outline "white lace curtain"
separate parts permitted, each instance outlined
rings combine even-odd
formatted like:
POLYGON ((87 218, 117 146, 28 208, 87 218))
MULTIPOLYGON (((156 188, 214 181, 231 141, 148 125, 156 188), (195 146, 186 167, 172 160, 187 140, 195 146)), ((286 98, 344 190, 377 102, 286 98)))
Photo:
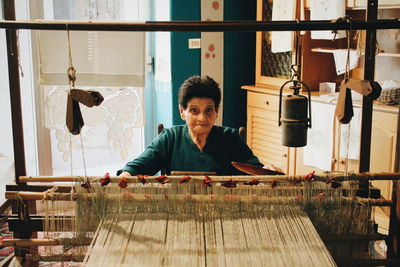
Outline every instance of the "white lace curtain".
MULTIPOLYGON (((82 131, 86 149, 108 146, 115 152, 119 153, 122 160, 126 160, 129 154, 129 149, 134 145, 133 138, 133 128, 144 127, 143 93, 144 81, 144 35, 140 33, 136 34, 124 33, 100 33, 80 32, 71 36, 72 55, 73 63, 77 71, 76 88, 85 89, 93 89, 99 91, 104 96, 104 102, 98 107, 87 108, 81 105, 82 115, 85 122, 85 127, 93 127, 92 131, 82 131), (94 36, 96 36, 95 40, 89 40, 94 36)), ((40 35, 40 87, 43 92, 45 123, 47 128, 56 130, 57 150, 63 154, 62 159, 67 162, 70 157, 69 134, 65 126, 68 80, 66 70, 68 66, 66 38, 61 38, 66 36, 66 32, 58 32, 53 37, 50 31, 40 35)), ((72 138, 72 148, 81 148, 77 143, 80 139, 72 138)))

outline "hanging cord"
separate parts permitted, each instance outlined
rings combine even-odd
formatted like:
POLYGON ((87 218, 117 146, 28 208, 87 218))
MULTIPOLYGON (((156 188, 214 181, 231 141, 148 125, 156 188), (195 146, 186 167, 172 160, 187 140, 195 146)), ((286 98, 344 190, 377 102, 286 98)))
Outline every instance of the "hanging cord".
POLYGON ((24 77, 24 73, 21 65, 20 54, 20 41, 19 34, 20 32, 18 28, 16 31, 16 42, 18 57, 18 69, 19 67, 21 77, 24 77))
POLYGON ((86 163, 84 151, 83 140, 82 134, 80 134, 81 144, 82 156, 84 168, 85 179, 87 183, 88 182, 88 178, 87 173, 86 163))
MULTIPOLYGON (((352 39, 357 41, 357 52, 359 56, 363 54, 364 52, 365 44, 363 41, 363 36, 365 40, 365 34, 363 35, 362 33, 366 31, 364 30, 357 30, 357 31, 354 37, 352 39)), ((377 39, 375 42, 375 55, 379 54, 381 51, 379 47, 379 43, 377 39)), ((372 48, 372 43, 371 46, 372 48)))
POLYGON ((27 220, 27 208, 26 204, 21 196, 19 192, 18 191, 16 195, 17 197, 18 207, 19 211, 18 214, 20 220, 28 221, 27 220))
MULTIPOLYGON (((68 53, 69 67, 67 71, 67 73, 69 80, 69 93, 71 93, 70 91, 75 88, 76 75, 76 71, 73 65, 72 56, 71 42, 70 37, 70 33, 68 27, 68 22, 66 25, 67 32, 68 46, 68 53)), ((84 150, 82 133, 80 133, 81 146, 83 163, 84 167, 84 174, 86 178, 86 182, 88 181, 86 163, 84 150)), ((71 164, 71 177, 72 175, 72 135, 70 132, 70 144, 71 164)))
MULTIPOLYGON (((351 23, 352 23, 351 19, 349 16, 345 16, 336 20, 332 20, 332 22, 345 21, 349 23, 350 25, 349 30, 346 30, 347 51, 346 60, 345 70, 344 75, 344 79, 345 81, 350 78, 350 54, 351 40, 350 31, 352 27, 351 28, 351 23)), ((349 153, 350 137, 350 133, 351 129, 350 124, 352 123, 349 123, 347 129, 347 133, 346 140, 347 138, 346 148, 346 152, 344 166, 344 174, 346 178, 346 181, 348 181, 348 165, 349 161, 348 157, 349 153)), ((339 144, 341 144, 342 126, 343 125, 339 124, 339 144)), ((334 30, 334 36, 332 41, 334 41, 336 38, 338 32, 334 30)), ((340 160, 338 160, 338 168, 340 165, 340 160)), ((340 146, 339 149, 339 153, 338 157, 340 158, 340 146)))
MULTIPOLYGON (((346 65, 345 69, 344 78, 345 81, 349 79, 350 77, 350 51, 351 41, 350 30, 346 30, 347 48, 346 65)), ((345 177, 348 177, 348 161, 349 163, 348 156, 349 152, 350 140, 351 123, 352 122, 348 123, 346 140, 347 138, 345 161, 344 172, 345 170, 345 177)), ((351 26, 351 22, 351 21, 349 17, 346 16, 345 18, 347 22, 349 22, 351 26)))
POLYGON ((73 155, 72 150, 72 135, 71 132, 69 137, 70 141, 69 143, 70 151, 70 171, 72 177, 73 175, 73 164, 72 160, 73 156, 72 153, 73 155))
POLYGON ((68 74, 70 90, 74 88, 75 86, 76 75, 76 71, 73 65, 72 56, 72 51, 71 46, 70 35, 68 27, 68 22, 66 25, 67 32, 68 48, 68 49, 69 69, 68 67, 67 74, 68 74))
POLYGON ((346 81, 350 76, 350 47, 351 43, 350 30, 346 30, 347 48, 346 65, 345 69, 344 78, 346 81))
MULTIPOLYGON (((68 94, 70 94, 70 90, 73 88, 74 88, 76 78, 75 75, 75 69, 73 68, 72 61, 71 47, 70 40, 70 36, 68 27, 68 23, 66 23, 67 38, 68 44, 68 50, 69 68, 67 69, 67 73, 69 80, 69 89, 68 94)), ((70 140, 69 144, 70 150, 70 168, 71 176, 73 176, 73 160, 72 141, 72 135, 70 132, 70 140)))

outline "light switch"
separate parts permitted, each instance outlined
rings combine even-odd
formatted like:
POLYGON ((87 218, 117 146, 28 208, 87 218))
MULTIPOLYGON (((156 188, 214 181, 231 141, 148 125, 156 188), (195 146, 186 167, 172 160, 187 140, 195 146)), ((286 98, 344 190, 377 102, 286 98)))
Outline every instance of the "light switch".
POLYGON ((201 39, 199 38, 191 38, 193 39, 188 39, 188 45, 189 49, 199 49, 201 46, 201 39))

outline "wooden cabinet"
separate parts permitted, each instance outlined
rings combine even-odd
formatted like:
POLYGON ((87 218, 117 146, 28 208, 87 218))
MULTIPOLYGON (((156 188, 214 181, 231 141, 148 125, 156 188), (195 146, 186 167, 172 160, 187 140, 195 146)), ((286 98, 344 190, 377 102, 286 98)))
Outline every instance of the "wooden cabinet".
MULTIPOLYGON (((311 39, 311 32, 309 31, 300 37, 301 67, 300 72, 302 81, 306 83, 312 91, 318 91, 320 82, 335 82, 338 86, 344 77, 344 74, 337 75, 333 53, 338 49, 344 49, 348 46, 346 38, 334 40, 323 40, 311 39)), ((294 51, 275 53, 271 52, 271 36, 269 32, 257 32, 256 53, 256 84, 260 86, 266 86, 279 87, 286 81, 290 79, 291 73, 290 65, 295 62, 294 51)), ((387 30, 377 30, 377 42, 380 51, 376 59, 376 75, 375 80, 394 79, 390 74, 400 72, 400 42, 395 32, 391 33, 387 30)), ((379 4, 378 19, 400 18, 400 0, 379 0, 379 4)), ((365 20, 366 16, 366 0, 347 0, 347 7, 346 14, 353 19, 361 20, 365 20)), ((257 20, 269 21, 271 18, 273 0, 257 0, 257 20)), ((355 49, 358 47, 364 48, 365 33, 356 31, 351 31, 351 49, 355 49)), ((355 78, 362 79, 363 75, 364 56, 362 54, 359 60, 358 67, 351 71, 350 76, 355 78)), ((308 20, 310 17, 310 12, 307 6, 310 1, 305 1, 306 7, 304 11, 304 19, 308 20)), ((300 11, 298 6, 297 17, 300 18, 300 11)))
MULTIPOLYGON (((247 118, 247 143, 264 164, 273 164, 281 168, 288 174, 305 174, 311 171, 324 172, 316 167, 303 165, 304 156, 303 148, 288 148, 281 145, 281 129, 278 125, 279 89, 293 75, 290 67, 295 61, 295 51, 276 53, 271 53, 271 36, 269 32, 257 32, 256 51, 256 86, 242 86, 248 91, 247 118)), ((300 80, 307 84, 314 94, 318 94, 320 82, 333 82, 339 85, 344 78, 343 74, 337 75, 333 53, 338 54, 337 49, 347 49, 347 42, 346 38, 334 40, 319 40, 311 39, 311 31, 300 37, 300 80)), ((398 108, 381 106, 375 102, 372 122, 370 164, 370 172, 394 172, 396 138, 397 134, 398 108)), ((392 80, 399 80, 400 66, 400 41, 398 30, 377 30, 377 44, 379 52, 376 56, 375 63, 375 81, 392 80)), ((339 134, 341 125, 335 120, 333 127, 333 148, 329 153, 331 157, 331 171, 338 171, 359 172, 359 160, 347 159, 340 157, 341 138, 339 134)), ((361 47, 361 55, 357 67, 350 72, 350 77, 364 79, 364 61, 365 31, 351 31, 351 38, 350 49, 356 49, 361 47)), ((378 0, 378 19, 391 19, 400 17, 400 0, 378 0)), ((365 20, 367 0, 346 0, 346 14, 353 19, 365 20)), ((271 21, 273 0, 257 0, 257 20, 271 21)), ((374 181, 373 185, 379 188, 384 198, 390 199, 392 182, 388 181, 374 181)), ((304 18, 302 18, 300 8, 296 12, 296 17, 301 20, 310 18, 310 0, 305 0, 304 18)), ((385 214, 379 224, 388 225, 387 211, 383 210, 385 214)))
MULTIPOLYGON (((370 168, 370 172, 394 172, 397 136, 397 123, 398 115, 394 112, 392 113, 380 111, 376 111, 373 115, 373 119, 371 137, 371 153, 370 157, 371 161, 370 168)), ((387 199, 391 199, 391 194, 392 182, 384 181, 375 181, 371 184, 381 189, 381 195, 387 199)))
POLYGON ((268 93, 263 92, 264 89, 259 89, 250 86, 245 88, 249 89, 247 103, 247 127, 246 140, 248 145, 263 164, 271 164, 282 169, 288 174, 294 174, 294 149, 282 146, 281 141, 281 129, 278 125, 279 95, 277 95, 276 90, 273 90, 268 93))
MULTIPOLYGON (((371 136, 370 170, 370 172, 394 172, 395 157, 396 149, 397 130, 398 108, 396 107, 385 106, 376 103, 373 113, 371 136)), ((340 137, 340 128, 345 126, 341 126, 335 118, 334 125, 334 132, 332 136, 333 140, 332 161, 332 171, 346 171, 346 166, 348 172, 358 172, 359 168, 359 160, 349 159, 348 160, 344 157, 340 157, 341 142, 343 142, 340 137)), ((307 173, 314 170, 318 173, 322 173, 324 171, 313 166, 307 166, 303 164, 304 159, 303 148, 297 148, 296 167, 296 171, 298 174, 307 173)), ((382 195, 386 198, 390 198, 390 186, 386 185, 384 186, 386 187, 378 186, 382 191, 382 195)), ((379 182, 372 183, 377 186, 388 182, 386 181, 379 182)), ((360 107, 353 107, 356 109, 360 109, 360 107)), ((325 104, 329 106, 334 104, 325 104)))
MULTIPOLYGON (((255 86, 242 86, 243 89, 247 90, 247 143, 263 164, 272 164, 281 168, 288 174, 304 174, 315 170, 318 174, 325 171, 313 166, 308 166, 304 165, 304 157, 303 148, 289 148, 281 145, 281 137, 282 129, 278 125, 279 99, 279 92, 276 88, 272 88, 255 86)), ((375 103, 373 115, 371 137, 371 155, 370 172, 394 172, 397 131, 398 107, 392 107, 375 103)), ((340 132, 340 127, 342 127, 335 118, 333 124, 333 148, 330 153, 332 165, 331 170, 344 172, 347 168, 347 172, 358 172, 359 168, 359 160, 346 159, 340 156, 341 141, 340 132)), ((386 198, 390 198, 390 184, 386 181, 373 183, 382 190, 382 195, 386 198)), ((312 101, 317 101, 318 93, 313 93, 312 101)), ((324 103, 324 105, 335 105, 331 103, 324 103)), ((354 109, 361 109, 358 105, 354 109)))

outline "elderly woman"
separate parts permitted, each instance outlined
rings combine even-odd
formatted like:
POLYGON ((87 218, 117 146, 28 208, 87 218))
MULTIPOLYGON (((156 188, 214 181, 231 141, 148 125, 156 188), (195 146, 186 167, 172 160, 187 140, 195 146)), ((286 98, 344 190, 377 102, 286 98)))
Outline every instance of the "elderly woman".
POLYGON ((124 168, 118 171, 118 174, 125 175, 154 175, 163 168, 168 175, 171 171, 193 171, 214 172, 218 175, 231 175, 244 174, 232 166, 231 162, 239 162, 261 167, 263 166, 249 148, 239 135, 236 129, 214 125, 216 119, 218 115, 221 93, 219 86, 212 78, 208 77, 192 76, 185 81, 182 85, 179 92, 179 109, 181 118, 186 121, 185 125, 174 126, 169 129, 165 129, 146 149, 140 156, 132 161, 127 163, 124 168))

